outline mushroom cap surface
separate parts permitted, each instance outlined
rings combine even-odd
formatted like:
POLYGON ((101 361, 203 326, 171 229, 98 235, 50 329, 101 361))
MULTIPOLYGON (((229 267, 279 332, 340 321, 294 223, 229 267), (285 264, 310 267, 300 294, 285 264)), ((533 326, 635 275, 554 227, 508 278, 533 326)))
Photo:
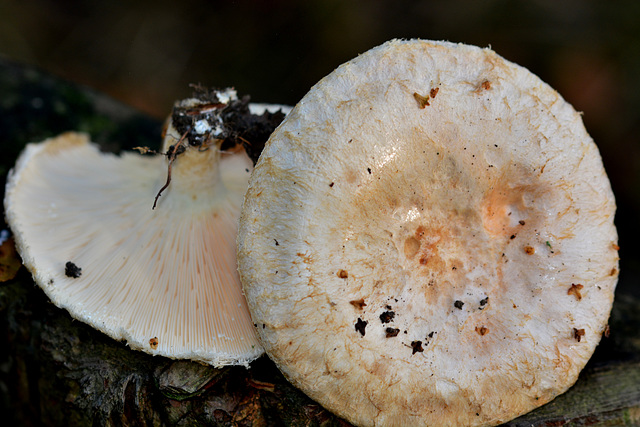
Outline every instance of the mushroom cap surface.
POLYGON ((328 409, 358 425, 493 425, 510 420, 547 402, 570 387, 594 351, 607 324, 618 276, 617 232, 614 225, 615 201, 596 146, 585 130, 580 116, 559 94, 527 70, 505 60, 489 49, 445 42, 392 40, 345 63, 314 86, 270 137, 250 179, 241 215, 238 239, 239 270, 248 304, 264 349, 291 382, 328 409))
POLYGON ((215 146, 203 151, 191 146, 174 161, 171 184, 159 199, 157 208, 152 209, 154 197, 167 178, 167 159, 163 156, 144 156, 130 152, 117 155, 104 153, 83 134, 67 133, 39 144, 29 144, 21 155, 8 180, 5 202, 6 215, 24 263, 52 301, 75 317, 117 340, 125 340, 130 347, 155 355, 196 360, 218 366, 233 364, 246 365, 263 353, 250 318, 237 273, 236 254, 237 220, 252 164, 244 152, 222 155, 215 146))

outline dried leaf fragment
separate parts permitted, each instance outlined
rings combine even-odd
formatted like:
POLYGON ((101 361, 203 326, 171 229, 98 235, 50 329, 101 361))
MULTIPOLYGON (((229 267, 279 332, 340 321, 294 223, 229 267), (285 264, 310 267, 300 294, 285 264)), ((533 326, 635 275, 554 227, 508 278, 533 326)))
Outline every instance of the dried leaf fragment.
POLYGON ((480 335, 483 336, 489 332, 488 328, 484 327, 486 326, 482 326, 480 327, 475 327, 475 331, 480 335))
POLYGON ((581 284, 572 284, 567 292, 568 295, 573 295, 575 296, 577 300, 581 300, 582 298, 581 292, 580 291, 585 287, 581 284))
POLYGON ((420 109, 424 109, 425 107, 430 105, 429 102, 429 97, 427 96, 423 96, 419 94, 415 91, 413 95, 414 98, 417 102, 420 109))
POLYGON ((349 301, 349 303, 355 307, 360 310, 362 310, 367 304, 365 303, 363 298, 359 298, 361 299, 349 301))
POLYGON ((8 281, 14 278, 22 264, 16 251, 13 238, 8 238, 0 246, 0 282, 8 281))

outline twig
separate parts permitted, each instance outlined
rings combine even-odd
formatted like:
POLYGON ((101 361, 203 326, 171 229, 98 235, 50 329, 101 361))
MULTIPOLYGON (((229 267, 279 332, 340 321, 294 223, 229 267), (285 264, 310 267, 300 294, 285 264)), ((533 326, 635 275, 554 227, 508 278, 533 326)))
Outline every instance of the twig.
POLYGON ((178 149, 182 144, 184 140, 191 130, 190 126, 185 133, 181 137, 176 144, 171 147, 171 150, 166 153, 169 159, 168 166, 168 173, 166 182, 163 186, 158 192, 154 200, 154 204, 153 205, 152 210, 154 210, 157 204, 157 202, 162 193, 169 185, 171 181, 171 171, 173 162, 176 158, 178 149))

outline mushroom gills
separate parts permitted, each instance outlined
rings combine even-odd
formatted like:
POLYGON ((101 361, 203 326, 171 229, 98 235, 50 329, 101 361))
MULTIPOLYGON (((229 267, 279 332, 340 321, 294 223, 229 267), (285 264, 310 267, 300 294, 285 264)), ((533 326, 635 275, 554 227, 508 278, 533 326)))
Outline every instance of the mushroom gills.
MULTIPOLYGON (((221 147, 232 131, 223 119, 229 114, 250 114, 246 100, 239 101, 231 92, 195 92, 205 98, 192 98, 177 104, 166 131, 163 152, 175 154, 147 156, 126 152, 119 156, 103 152, 83 134, 68 133, 38 144, 29 144, 20 157, 8 180, 5 202, 6 215, 24 263, 53 302, 76 318, 118 340, 125 340, 130 347, 155 355, 196 360, 217 366, 233 364, 246 365, 263 353, 243 296, 237 272, 236 253, 237 223, 242 200, 253 165, 242 147, 221 147), (219 95, 228 101, 212 103, 219 95)), ((268 107, 256 107, 261 116, 268 107)))

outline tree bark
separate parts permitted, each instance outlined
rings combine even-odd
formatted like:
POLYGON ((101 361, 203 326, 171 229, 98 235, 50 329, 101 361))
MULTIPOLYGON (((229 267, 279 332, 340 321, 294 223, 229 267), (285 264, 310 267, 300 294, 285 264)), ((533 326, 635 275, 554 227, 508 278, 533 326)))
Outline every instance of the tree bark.
MULTIPOLYGON (((0 408, 7 424, 29 426, 89 425, 106 426, 135 425, 273 426, 278 425, 307 426, 349 426, 290 385, 266 356, 252 363, 250 368, 234 367, 219 369, 187 361, 175 361, 134 351, 70 317, 67 312, 52 305, 23 267, 13 279, 3 273, 19 265, 19 260, 9 252, 0 251, 0 281, 0 312, 0 408)), ((139 146, 158 147, 162 124, 91 90, 0 59, 0 178, 4 181, 18 154, 27 142, 39 141, 67 130, 81 130, 91 133, 92 139, 112 151, 139 146), (112 141, 126 141, 126 145, 115 145, 112 141)), ((574 387, 545 406, 507 424, 513 426, 595 425, 600 426, 640 425, 640 299, 621 293, 616 299, 610 323, 611 334, 603 340, 574 387)))

